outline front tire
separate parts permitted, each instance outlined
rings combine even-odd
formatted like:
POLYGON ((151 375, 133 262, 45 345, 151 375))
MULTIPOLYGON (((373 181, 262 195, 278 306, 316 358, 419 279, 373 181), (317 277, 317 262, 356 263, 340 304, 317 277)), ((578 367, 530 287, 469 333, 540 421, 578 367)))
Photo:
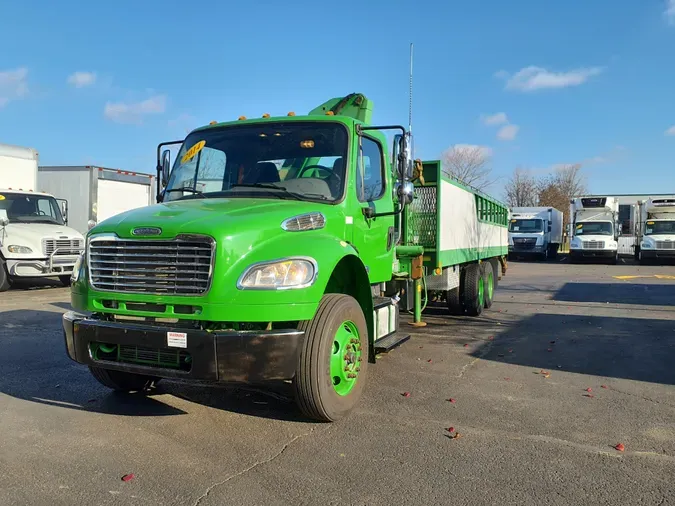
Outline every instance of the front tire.
POLYGON ((300 350, 294 383, 296 402, 299 408, 305 416, 319 421, 334 422, 348 415, 360 399, 367 378, 369 341, 366 320, 360 305, 353 297, 343 294, 326 294, 322 298, 314 318, 310 320, 301 322, 298 328, 305 333, 303 345, 300 350))
POLYGON ((88 366, 92 375, 99 383, 113 390, 121 392, 143 391, 153 382, 158 382, 160 378, 114 370, 109 370, 94 366, 88 366))
POLYGON ((0 257, 0 292, 5 292, 11 288, 11 282, 9 274, 6 265, 5 261, 0 257))

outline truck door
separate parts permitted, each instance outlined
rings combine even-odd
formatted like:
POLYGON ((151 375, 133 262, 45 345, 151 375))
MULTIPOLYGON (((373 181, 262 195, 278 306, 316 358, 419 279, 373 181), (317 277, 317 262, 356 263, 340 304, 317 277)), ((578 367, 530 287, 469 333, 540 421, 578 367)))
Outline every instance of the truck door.
POLYGON ((361 134, 355 174, 355 185, 349 187, 356 189, 355 201, 358 205, 351 208, 359 210, 353 217, 353 243, 368 272, 371 284, 386 281, 391 278, 395 247, 394 241, 395 235, 394 216, 384 216, 372 218, 368 218, 362 213, 363 209, 370 207, 376 213, 387 213, 393 211, 393 194, 390 175, 386 173, 387 167, 382 146, 378 140, 361 134))

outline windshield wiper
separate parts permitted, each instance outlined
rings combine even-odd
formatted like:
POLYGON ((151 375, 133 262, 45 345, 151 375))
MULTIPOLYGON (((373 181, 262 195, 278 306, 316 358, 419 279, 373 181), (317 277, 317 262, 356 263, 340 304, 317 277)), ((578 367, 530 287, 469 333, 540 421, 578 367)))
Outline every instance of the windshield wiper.
POLYGON ((280 190, 284 192, 285 194, 293 196, 298 200, 303 200, 303 197, 311 197, 318 198, 324 200, 329 200, 325 195, 314 193, 303 193, 293 192, 284 187, 277 185, 273 183, 241 183, 239 184, 234 184, 229 188, 240 187, 246 187, 259 188, 280 190))
POLYGON ((301 195, 296 193, 288 190, 287 188, 279 186, 273 183, 237 183, 239 184, 234 184, 229 188, 239 187, 258 188, 278 190, 284 193, 293 197, 297 200, 302 200, 301 195))
POLYGON ((186 188, 188 187, 184 188, 178 188, 168 189, 164 191, 165 195, 167 193, 173 192, 184 191, 190 192, 196 195, 203 196, 204 196, 204 192, 191 188, 186 188))

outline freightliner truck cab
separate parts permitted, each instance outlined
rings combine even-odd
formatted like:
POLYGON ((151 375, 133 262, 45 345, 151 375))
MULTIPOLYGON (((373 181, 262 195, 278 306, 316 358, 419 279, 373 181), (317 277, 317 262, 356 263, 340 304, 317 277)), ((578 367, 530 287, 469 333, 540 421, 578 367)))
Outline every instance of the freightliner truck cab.
POLYGON ((64 315, 65 343, 69 357, 89 367, 94 377, 109 388, 122 391, 141 390, 160 378, 255 384, 279 381, 291 384, 298 407, 310 418, 332 421, 343 417, 359 399, 378 339, 397 340, 398 309, 390 298, 378 299, 393 276, 414 276, 419 270, 422 248, 401 243, 401 212, 413 197, 411 133, 401 126, 370 126, 372 103, 359 93, 323 103, 307 115, 258 118, 211 124, 188 133, 171 168, 167 142, 158 146, 158 204, 114 215, 88 231, 85 250, 72 277, 72 305, 77 311, 64 315), (398 130, 391 148, 382 130, 398 130))

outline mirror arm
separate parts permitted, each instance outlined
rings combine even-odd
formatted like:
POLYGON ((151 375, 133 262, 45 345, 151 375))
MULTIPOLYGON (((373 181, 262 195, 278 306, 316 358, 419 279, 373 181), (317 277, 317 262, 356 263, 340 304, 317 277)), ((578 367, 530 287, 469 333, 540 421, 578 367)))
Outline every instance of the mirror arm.
POLYGON ((392 212, 378 213, 374 212, 373 208, 370 207, 362 208, 362 212, 365 217, 369 219, 375 218, 379 217, 394 216, 401 214, 405 206, 406 205, 400 205, 398 210, 392 212))

